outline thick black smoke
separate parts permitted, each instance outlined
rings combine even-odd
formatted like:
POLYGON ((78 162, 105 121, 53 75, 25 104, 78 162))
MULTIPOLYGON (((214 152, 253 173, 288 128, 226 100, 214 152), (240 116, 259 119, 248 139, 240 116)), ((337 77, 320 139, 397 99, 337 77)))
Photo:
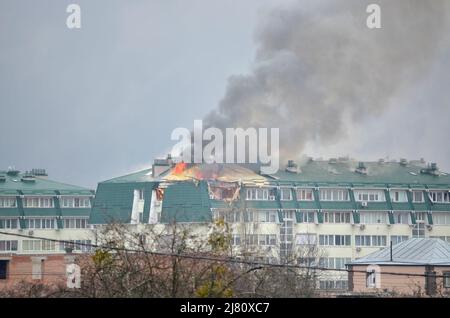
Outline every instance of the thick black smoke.
POLYGON ((312 10, 306 10, 300 1, 285 8, 272 10, 261 22, 257 32, 258 49, 252 71, 245 75, 235 75, 230 77, 225 95, 217 109, 210 113, 206 118, 207 125, 221 128, 232 127, 280 127, 280 158, 297 158, 307 142, 317 142, 323 145, 330 145, 346 137, 346 127, 362 117, 381 113, 388 107, 396 107, 389 100, 398 94, 414 88, 430 69, 440 48, 441 39, 448 36, 448 23, 450 12, 450 0, 391 0, 363 1, 359 0, 337 1, 323 1, 312 10), (382 29, 369 29, 366 25, 366 8, 372 2, 381 6, 382 29))

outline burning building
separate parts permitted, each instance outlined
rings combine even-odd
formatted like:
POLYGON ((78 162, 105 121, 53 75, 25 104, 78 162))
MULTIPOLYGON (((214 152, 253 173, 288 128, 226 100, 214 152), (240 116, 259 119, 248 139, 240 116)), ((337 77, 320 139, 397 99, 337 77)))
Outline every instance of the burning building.
MULTIPOLYGON (((272 175, 264 175, 259 172, 257 165, 176 163, 170 158, 156 160, 152 168, 99 183, 90 218, 90 224, 105 224, 112 221, 133 224, 169 224, 174 222, 201 227, 221 218, 229 224, 232 232, 232 244, 238 251, 243 245, 255 247, 254 258, 271 262, 287 257, 296 248, 304 246, 314 246, 324 251, 320 256, 298 258, 297 263, 343 270, 345 264, 389 245, 398 243, 411 238, 439 238, 450 242, 450 177, 447 173, 441 172, 436 164, 426 164, 424 160, 410 161, 403 159, 398 162, 381 160, 374 162, 359 162, 345 158, 322 160, 309 160, 300 166, 291 160, 285 168, 272 175)), ((347 275, 330 271, 330 275, 319 282, 322 289, 347 289, 347 275)))

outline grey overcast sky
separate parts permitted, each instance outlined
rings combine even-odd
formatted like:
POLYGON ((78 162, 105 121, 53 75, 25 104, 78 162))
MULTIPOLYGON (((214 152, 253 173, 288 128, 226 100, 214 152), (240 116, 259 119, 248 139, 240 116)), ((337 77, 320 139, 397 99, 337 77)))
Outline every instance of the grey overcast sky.
MULTIPOLYGON (((165 154, 173 144, 169 136, 175 127, 192 127, 194 119, 201 119, 218 105, 226 91, 228 77, 251 72, 257 49, 255 33, 267 12, 288 2, 299 2, 301 7, 313 12, 316 1, 234 0, 160 0, 137 1, 103 0, 92 1, 0 0, 0 170, 13 166, 19 169, 46 168, 50 178, 95 189, 97 182, 147 167, 155 157, 165 154), (81 7, 82 29, 70 31, 66 26, 66 6, 77 2, 81 7)), ((450 110, 450 60, 450 45, 446 40, 426 73, 412 89, 394 95, 390 101, 396 105, 379 114, 365 117, 348 125, 348 137, 326 145, 309 141, 303 150, 309 155, 326 157, 347 155, 364 160, 375 160, 381 157, 414 159, 422 157, 438 163, 440 167, 450 171, 450 149, 448 145, 450 110)), ((366 12, 360 13, 365 20, 366 12)))

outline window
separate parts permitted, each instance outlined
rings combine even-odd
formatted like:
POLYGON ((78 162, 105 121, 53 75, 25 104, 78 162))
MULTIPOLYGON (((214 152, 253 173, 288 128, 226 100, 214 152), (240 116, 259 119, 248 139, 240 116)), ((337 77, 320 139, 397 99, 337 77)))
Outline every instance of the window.
POLYGON ((347 290, 348 288, 348 281, 346 280, 323 280, 319 281, 319 288, 323 290, 347 290))
POLYGON ((61 199, 62 203, 62 208, 89 208, 90 206, 90 199, 87 197, 64 197, 61 199))
POLYGON ((355 195, 355 200, 360 202, 365 201, 371 202, 371 201, 375 202, 380 201, 385 201, 384 192, 381 190, 356 190, 354 191, 355 195))
POLYGON ((311 211, 310 212, 300 211, 299 214, 299 222, 302 223, 314 223, 315 221, 315 212, 311 211))
POLYGON ((394 218, 395 224, 409 224, 409 219, 410 217, 409 212, 394 212, 394 218))
POLYGON ((87 219, 85 218, 65 218, 64 221, 64 228, 79 229, 83 229, 88 227, 87 219))
POLYGON ((0 208, 7 208, 16 207, 16 198, 14 197, 0 197, 0 208))
POLYGON ((52 197, 27 197, 23 199, 23 206, 26 208, 53 208, 54 206, 54 201, 52 197))
POLYGON ((324 257, 319 259, 319 267, 325 268, 336 269, 345 269, 345 264, 349 263, 351 262, 351 258, 340 258, 342 257, 332 258, 333 257, 328 258, 324 257))
POLYGON ((386 240, 387 242, 386 236, 376 235, 371 235, 373 236, 367 235, 356 235, 355 238, 355 245, 358 246, 370 246, 375 247, 382 246, 386 246, 386 240))
POLYGON ((448 191, 430 191, 429 196, 430 196, 430 200, 434 203, 449 203, 450 201, 450 196, 448 191))
POLYGON ((264 210, 247 210, 249 211, 244 211, 244 222, 250 222, 271 223, 276 223, 278 218, 277 213, 277 211, 271 210, 266 211, 264 210))
POLYGON ((297 264, 301 266, 308 267, 316 267, 316 259, 313 257, 301 257, 297 259, 297 264))
POLYGON ((415 238, 424 238, 425 236, 425 223, 421 222, 416 224, 415 224, 412 230, 412 237, 415 238))
POLYGON ((277 215, 277 211, 273 211, 273 210, 271 211, 259 211, 258 214, 258 221, 264 223, 276 223, 277 221, 278 216, 277 215))
POLYGON ((424 201, 423 191, 413 191, 413 202, 415 202, 419 203, 424 201))
POLYGON ((396 191, 391 191, 390 195, 393 202, 408 202, 407 195, 406 191, 402 190, 394 190, 396 191))
POLYGON ((276 196, 276 189, 272 188, 271 189, 267 188, 250 188, 246 190, 246 200, 275 200, 276 196))
POLYGON ((59 245, 61 251, 63 251, 69 248, 75 251, 88 252, 92 251, 91 240, 64 240, 64 242, 60 242, 59 245))
POLYGON ((8 273, 8 265, 9 261, 7 260, 0 260, 0 280, 5 280, 9 277, 7 277, 8 273))
POLYGON ((313 190, 311 189, 297 189, 296 192, 297 200, 300 201, 310 201, 314 200, 313 194, 313 190))
POLYGON ((351 244, 351 236, 349 235, 319 235, 319 245, 324 246, 350 246, 351 244))
POLYGON ((139 200, 144 200, 144 191, 143 189, 139 189, 138 192, 138 196, 139 200))
POLYGON ((375 288, 376 286, 376 274, 375 270, 371 270, 366 273, 366 287, 371 288, 375 288))
POLYGON ((317 235, 315 234, 297 234, 296 237, 296 244, 299 245, 316 245, 317 243, 317 235))
POLYGON ((259 240, 259 245, 264 246, 271 246, 276 245, 277 239, 276 240, 276 235, 272 234, 260 234, 259 237, 258 242, 259 240))
POLYGON ((280 199, 283 200, 292 200, 292 192, 290 188, 281 188, 280 193, 280 199))
POLYGON ((0 251, 4 251, 6 252, 13 251, 17 251, 18 249, 18 241, 16 240, 0 240, 0 251))
POLYGON ((0 219, 0 229, 17 229, 18 227, 18 219, 0 219))
POLYGON ((246 245, 256 245, 254 246, 258 245, 258 235, 256 234, 247 234, 245 237, 245 241, 246 245))
POLYGON ((54 229, 55 227, 55 219, 51 218, 35 218, 31 219, 26 219, 26 228, 31 229, 54 229))
POLYGON ((241 212, 239 211, 230 211, 230 212, 226 214, 226 216, 225 220, 230 223, 234 223, 241 222, 241 212))
POLYGON ((443 273, 444 277, 444 287, 446 288, 450 288, 450 272, 445 272, 443 273))
POLYGON ((405 236, 391 235, 391 241, 393 245, 400 243, 409 239, 409 236, 405 236))
POLYGON ((232 239, 231 243, 233 246, 237 246, 241 245, 241 236, 236 234, 234 234, 233 236, 232 234, 232 239))
POLYGON ((23 240, 22 243, 22 249, 25 251, 52 251, 56 250, 56 246, 55 242, 43 240, 44 241, 38 240, 23 240))
POLYGON ((323 201, 348 201, 349 197, 348 190, 342 189, 321 189, 320 192, 320 200, 323 201))
POLYGON ((436 225, 450 225, 450 213, 448 212, 433 212, 433 223, 436 225))
POLYGON ((41 249, 41 241, 39 240, 23 240, 22 243, 22 250, 25 251, 40 251, 41 249))
POLYGON ((363 224, 386 224, 387 220, 387 212, 360 212, 360 222, 363 224))
POLYGON ((351 223, 351 219, 350 212, 324 212, 324 222, 327 223, 351 223))

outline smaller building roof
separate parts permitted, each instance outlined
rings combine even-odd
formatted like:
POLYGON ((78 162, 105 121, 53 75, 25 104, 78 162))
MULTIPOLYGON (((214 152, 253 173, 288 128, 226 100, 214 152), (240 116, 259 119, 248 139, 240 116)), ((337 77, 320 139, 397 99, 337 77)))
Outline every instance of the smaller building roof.
POLYGON ((350 265, 422 265, 439 265, 450 266, 450 243, 440 239, 434 238, 413 238, 392 246, 392 262, 391 259, 390 247, 385 248, 353 261, 350 265))
POLYGON ((28 173, 21 173, 18 171, 11 171, 15 173, 11 173, 8 171, 0 171, 0 176, 2 176, 0 183, 0 196, 5 196, 30 195, 55 195, 59 194, 64 195, 86 195, 93 196, 95 192, 83 187, 68 184, 51 180, 41 176, 28 173))

